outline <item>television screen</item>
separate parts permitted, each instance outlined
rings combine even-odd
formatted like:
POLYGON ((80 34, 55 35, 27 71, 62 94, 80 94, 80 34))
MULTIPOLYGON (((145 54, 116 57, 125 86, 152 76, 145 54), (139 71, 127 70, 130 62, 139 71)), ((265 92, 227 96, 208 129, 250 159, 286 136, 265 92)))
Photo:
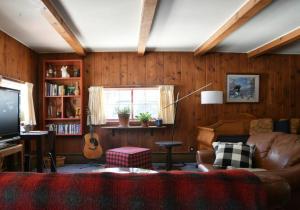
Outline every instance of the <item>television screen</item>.
POLYGON ((11 89, 0 87, 0 140, 7 138, 15 137, 20 135, 20 130, 19 109, 19 92, 20 91, 11 89))

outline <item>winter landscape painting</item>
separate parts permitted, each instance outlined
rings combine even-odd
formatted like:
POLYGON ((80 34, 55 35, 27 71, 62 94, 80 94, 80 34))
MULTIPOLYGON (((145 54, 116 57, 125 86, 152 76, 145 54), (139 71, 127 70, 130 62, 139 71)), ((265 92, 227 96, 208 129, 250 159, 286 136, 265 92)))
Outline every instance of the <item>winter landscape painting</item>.
POLYGON ((228 74, 227 77, 227 102, 259 102, 259 75, 258 75, 228 74))

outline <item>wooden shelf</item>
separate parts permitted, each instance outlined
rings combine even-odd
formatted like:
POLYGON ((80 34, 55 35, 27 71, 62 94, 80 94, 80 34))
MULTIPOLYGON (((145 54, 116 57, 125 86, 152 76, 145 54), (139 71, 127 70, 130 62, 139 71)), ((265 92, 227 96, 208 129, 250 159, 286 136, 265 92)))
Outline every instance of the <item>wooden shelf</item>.
POLYGON ((46 98, 79 98, 82 96, 78 95, 65 95, 61 96, 43 96, 46 98))
POLYGON ((153 135, 153 130, 161 129, 165 129, 167 127, 165 126, 158 127, 156 126, 147 126, 149 127, 135 126, 124 127, 118 126, 104 126, 100 128, 105 129, 111 129, 112 131, 112 136, 115 136, 115 130, 150 130, 151 134, 152 137, 153 135))
POLYGON ((83 79, 84 74, 83 65, 83 59, 69 59, 65 60, 61 60, 43 60, 43 86, 42 93, 41 97, 43 101, 43 129, 47 130, 51 125, 51 129, 56 129, 57 132, 60 131, 56 136, 81 136, 83 133, 83 100, 84 96, 83 79), (79 89, 79 95, 58 95, 58 93, 61 93, 58 86, 62 85, 65 86, 75 86, 75 82, 79 89), (61 67, 66 65, 68 66, 68 70, 67 70, 70 75, 74 75, 74 69, 79 70, 79 77, 62 78, 59 73, 61 67), (47 116, 56 116, 56 113, 60 112, 62 114, 58 116, 69 116, 68 112, 70 108, 74 110, 79 117, 70 118, 62 117, 59 118, 55 117, 52 118, 47 116), (57 74, 56 77, 46 77, 50 65, 57 74), (50 92, 56 94, 52 96, 45 95, 50 92), (72 132, 76 132, 76 134, 71 134, 72 132), (48 85, 53 83, 53 86, 48 85), (50 111, 52 114, 48 114, 50 111), (61 134, 65 132, 67 134, 61 134), (56 89, 51 89, 55 87, 56 89))
POLYGON ((67 78, 57 77, 53 78, 55 77, 51 78, 45 78, 46 82, 47 81, 51 80, 49 81, 54 80, 79 80, 82 78, 80 77, 71 77, 67 78))
POLYGON ((56 134, 56 136, 82 136, 82 133, 78 133, 80 134, 56 134))
POLYGON ((48 121, 74 121, 82 119, 80 118, 48 118, 44 120, 48 121))

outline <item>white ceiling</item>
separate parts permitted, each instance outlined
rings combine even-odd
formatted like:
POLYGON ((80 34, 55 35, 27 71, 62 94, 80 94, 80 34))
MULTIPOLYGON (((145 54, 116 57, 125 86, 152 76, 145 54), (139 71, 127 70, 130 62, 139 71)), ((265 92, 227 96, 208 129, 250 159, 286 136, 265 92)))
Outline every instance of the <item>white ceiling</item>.
MULTIPOLYGON (((215 50, 225 52, 247 52, 268 42, 300 26, 300 0, 273 0, 272 4, 270 5, 258 14, 243 26, 234 32, 221 43, 217 46, 215 50)), ((285 52, 287 51, 300 53, 299 46, 298 49, 286 49, 285 52)))
MULTIPOLYGON (((55 5, 81 43, 89 51, 136 51, 137 47, 141 12, 142 0, 55 0, 55 5)), ((208 39, 210 35, 216 31, 246 0, 160 0, 157 8, 153 25, 147 45, 148 49, 156 51, 193 51, 208 39)), ((71 48, 57 33, 41 14, 42 5, 41 0, 0 0, 0 29, 34 50, 41 53, 48 52, 72 52, 71 48)), ((300 0, 273 0, 273 3, 243 26, 228 37, 216 47, 213 51, 226 52, 247 52, 258 47, 263 44, 300 26, 300 0)), ((279 53, 300 54, 300 41, 277 51, 279 53)))
POLYGON ((42 4, 39 0, 0 0, 0 29, 16 39, 25 45, 38 52, 72 52, 72 50, 69 46, 65 41, 54 29, 41 14, 42 4))

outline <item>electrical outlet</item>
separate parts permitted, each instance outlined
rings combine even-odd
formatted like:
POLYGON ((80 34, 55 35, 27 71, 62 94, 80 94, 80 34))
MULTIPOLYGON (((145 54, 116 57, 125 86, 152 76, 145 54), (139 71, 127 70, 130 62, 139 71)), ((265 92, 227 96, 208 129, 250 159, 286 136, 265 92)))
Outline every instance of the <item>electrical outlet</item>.
POLYGON ((194 152, 195 150, 196 149, 192 146, 190 146, 189 149, 190 152, 194 152))

